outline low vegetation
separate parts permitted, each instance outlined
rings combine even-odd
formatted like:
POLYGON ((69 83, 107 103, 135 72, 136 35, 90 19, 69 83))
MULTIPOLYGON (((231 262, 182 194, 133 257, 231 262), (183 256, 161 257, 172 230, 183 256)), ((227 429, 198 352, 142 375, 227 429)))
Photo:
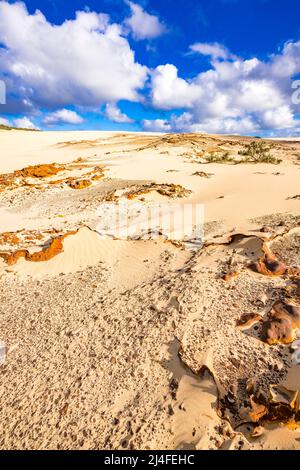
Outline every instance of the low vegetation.
POLYGON ((19 128, 13 127, 14 126, 9 126, 1 124, 0 125, 0 130, 9 130, 9 131, 13 130, 26 131, 38 131, 38 129, 19 128))
POLYGON ((214 152, 205 156, 205 159, 207 163, 233 163, 236 161, 231 157, 229 152, 217 153, 219 152, 214 152))
POLYGON ((262 141, 254 141, 245 146, 244 150, 239 151, 239 155, 243 156, 245 162, 259 163, 263 163, 278 164, 282 162, 270 153, 270 146, 266 142, 262 141))
POLYGON ((238 155, 244 158, 237 158, 232 156, 232 152, 226 151, 214 151, 208 152, 203 156, 207 163, 233 164, 248 163, 257 163, 280 164, 282 160, 280 160, 271 154, 272 145, 270 145, 266 142, 258 139, 247 144, 245 144, 243 149, 238 152, 238 155))

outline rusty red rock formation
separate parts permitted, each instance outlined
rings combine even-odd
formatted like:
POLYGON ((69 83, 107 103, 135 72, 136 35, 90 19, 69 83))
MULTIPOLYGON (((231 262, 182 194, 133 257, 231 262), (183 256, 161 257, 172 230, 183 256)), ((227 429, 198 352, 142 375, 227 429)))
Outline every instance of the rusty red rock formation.
POLYGON ((265 242, 262 247, 263 253, 264 251, 264 256, 259 259, 259 260, 250 266, 254 271, 266 276, 274 277, 284 275, 287 271, 287 267, 284 263, 279 261, 273 254, 265 242))
POLYGON ((0 253, 0 257, 5 261, 7 265, 11 266, 17 263, 19 259, 23 258, 27 261, 32 262, 38 262, 47 261, 51 259, 63 251, 63 240, 70 235, 74 235, 78 232, 74 231, 55 238, 52 238, 50 244, 45 248, 40 251, 31 254, 28 250, 21 249, 14 252, 4 252, 0 253))
POLYGON ((91 185, 92 183, 90 179, 94 181, 101 180, 104 176, 104 168, 97 165, 93 167, 87 164, 80 164, 84 160, 78 159, 73 162, 68 164, 60 164, 54 163, 29 166, 11 173, 0 175, 0 192, 9 189, 15 189, 19 187, 29 187, 37 189, 43 189, 46 183, 52 186, 63 184, 67 184, 74 189, 82 189, 91 185), (46 179, 61 173, 59 172, 76 170, 83 171, 92 168, 90 172, 84 173, 84 179, 81 177, 65 178, 56 180, 46 179), (30 182, 30 178, 36 181, 36 183, 30 182))
POLYGON ((32 166, 29 166, 20 170, 15 171, 13 174, 16 177, 21 177, 25 178, 29 177, 34 178, 43 178, 53 176, 57 174, 65 169, 65 166, 56 164, 52 163, 54 164, 44 164, 32 166))
POLYGON ((238 320, 237 325, 240 329, 248 329, 255 325, 256 324, 263 321, 263 317, 261 315, 253 313, 249 313, 251 314, 246 314, 242 316, 240 320, 238 320))
POLYGON ((295 305, 280 301, 278 301, 273 306, 267 320, 264 322, 262 334, 262 340, 270 345, 281 344, 291 344, 295 338, 295 333, 298 328, 300 328, 300 307, 295 305))
POLYGON ((270 390, 268 395, 257 393, 251 394, 249 399, 250 407, 248 413, 250 420, 254 423, 259 423, 263 424, 264 422, 283 423, 289 425, 294 425, 299 428, 300 424, 300 411, 297 403, 298 391, 289 390, 280 385, 271 385, 270 390))

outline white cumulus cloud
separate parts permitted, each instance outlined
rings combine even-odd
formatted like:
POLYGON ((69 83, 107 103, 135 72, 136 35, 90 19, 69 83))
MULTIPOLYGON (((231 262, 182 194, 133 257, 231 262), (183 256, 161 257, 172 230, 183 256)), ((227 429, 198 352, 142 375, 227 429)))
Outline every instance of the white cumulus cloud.
POLYGON ((267 110, 262 113, 262 127, 269 129, 290 129, 299 125, 292 112, 288 105, 284 105, 277 108, 267 110))
POLYGON ((292 102, 292 87, 293 77, 300 72, 300 42, 289 42, 279 54, 271 56, 267 61, 261 61, 256 58, 247 60, 233 56, 218 44, 210 45, 202 44, 201 51, 211 56, 211 68, 199 74, 188 80, 180 77, 178 70, 173 64, 159 65, 152 73, 151 84, 152 105, 159 109, 169 110, 182 108, 185 110, 181 116, 173 117, 170 121, 171 129, 179 131, 233 133, 249 133, 265 131, 282 131, 286 129, 299 128, 300 122, 297 118, 300 108, 292 102))
POLYGON ((178 70, 174 65, 168 64, 159 66, 153 71, 152 78, 152 100, 155 107, 162 109, 169 109, 193 107, 195 100, 199 98, 202 93, 201 86, 200 88, 196 82, 190 82, 178 77, 178 70))
POLYGON ((240 117, 232 118, 229 117, 225 118, 220 117, 208 118, 204 118, 198 122, 191 113, 187 112, 179 116, 172 116, 170 123, 170 129, 180 132, 185 132, 225 134, 247 134, 257 132, 259 127, 250 117, 238 118, 240 117))
POLYGON ((132 33, 133 37, 137 40, 151 39, 159 36, 163 34, 166 29, 164 25, 157 16, 148 13, 139 5, 130 1, 126 3, 130 6, 131 12, 131 16, 126 19, 124 23, 129 28, 132 33))
POLYGON ((200 43, 200 42, 194 44, 190 46, 190 49, 194 52, 196 52, 203 55, 209 56, 215 59, 227 59, 231 57, 231 55, 227 48, 220 44, 216 42, 214 43, 200 43))
MULTIPOLYGON (((36 115, 42 108, 48 112, 43 122, 47 124, 61 122, 80 124, 82 117, 67 108, 90 110, 105 109, 105 115, 114 122, 129 123, 133 121, 117 106, 120 100, 150 104, 157 110, 181 110, 181 115, 176 114, 168 121, 162 118, 142 121, 142 126, 147 130, 240 133, 264 132, 282 134, 298 132, 300 127, 300 104, 291 96, 298 90, 292 89, 293 80, 300 74, 300 41, 288 41, 280 51, 263 60, 255 57, 248 59, 235 56, 226 47, 219 43, 198 42, 191 45, 188 51, 209 57, 210 65, 208 69, 187 77, 172 63, 161 64, 151 70, 136 60, 134 51, 127 36, 130 32, 136 40, 156 38, 167 30, 158 16, 148 13, 141 5, 127 0, 131 15, 119 24, 112 23, 108 15, 93 11, 78 11, 73 20, 66 20, 60 24, 53 24, 39 11, 29 13, 24 3, 0 0, 0 79, 6 83, 8 100, 4 111, 14 116, 26 116, 25 128, 33 124, 29 118, 36 115), (147 80, 151 77, 150 88, 147 80)), ((192 60, 195 54, 189 54, 192 60)))
POLYGON ((126 38, 122 36, 122 27, 117 24, 111 24, 108 15, 85 11, 77 12, 74 20, 66 20, 60 25, 51 24, 40 11, 30 14, 27 10, 25 4, 19 2, 11 4, 6 1, 0 1, 0 42, 4 47, 0 47, 0 70, 6 77, 6 83, 12 83, 13 91, 19 93, 23 99, 37 107, 41 106, 54 108, 77 105, 97 107, 102 103, 124 99, 135 101, 140 101, 139 90, 143 88, 147 75, 147 68, 136 62, 135 55, 126 38))
POLYGON ((84 122, 84 119, 78 114, 74 111, 70 110, 64 108, 51 113, 47 115, 44 119, 44 123, 49 125, 61 123, 78 124, 84 122))
POLYGON ((105 110, 105 114, 108 119, 114 122, 119 123, 132 123, 133 121, 132 119, 125 114, 121 112, 121 111, 116 104, 112 103, 108 103, 106 106, 105 110))
POLYGON ((11 125, 9 121, 6 119, 2 117, 0 117, 0 125, 9 126, 11 125))
POLYGON ((38 129, 38 127, 27 117, 23 117, 14 120, 14 124, 17 128, 30 129, 38 129))
POLYGON ((143 120, 142 124, 144 129, 145 130, 151 132, 169 132, 172 128, 168 121, 163 119, 157 119, 153 120, 143 120))

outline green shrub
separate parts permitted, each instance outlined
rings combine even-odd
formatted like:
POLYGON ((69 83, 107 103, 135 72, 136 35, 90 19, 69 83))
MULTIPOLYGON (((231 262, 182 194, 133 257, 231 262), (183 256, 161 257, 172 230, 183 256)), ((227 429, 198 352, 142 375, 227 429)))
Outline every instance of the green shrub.
POLYGON ((239 151, 239 155, 244 156, 245 158, 244 162, 263 163, 278 164, 282 161, 278 159, 271 155, 270 150, 270 146, 266 142, 262 141, 254 141, 247 145, 246 145, 244 150, 239 151))

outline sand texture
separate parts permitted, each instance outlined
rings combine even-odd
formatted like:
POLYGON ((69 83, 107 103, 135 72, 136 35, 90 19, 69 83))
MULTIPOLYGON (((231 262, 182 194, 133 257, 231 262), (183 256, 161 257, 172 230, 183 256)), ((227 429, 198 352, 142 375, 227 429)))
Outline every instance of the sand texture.
POLYGON ((270 156, 250 154, 251 138, 234 136, 93 132, 40 132, 0 131, 0 353, 0 449, 210 449, 215 450, 300 449, 300 142, 296 139, 267 141, 270 156), (176 204, 175 220, 185 205, 202 205, 205 225, 190 224, 184 238, 173 225, 167 237, 159 215, 154 217, 147 232, 143 229, 149 209, 160 204, 164 211, 176 204), (126 236, 126 226, 118 230, 106 216, 123 205, 140 210, 139 218, 130 218, 137 232, 137 236, 126 236), (200 226, 203 230, 200 241, 195 235, 200 226))

